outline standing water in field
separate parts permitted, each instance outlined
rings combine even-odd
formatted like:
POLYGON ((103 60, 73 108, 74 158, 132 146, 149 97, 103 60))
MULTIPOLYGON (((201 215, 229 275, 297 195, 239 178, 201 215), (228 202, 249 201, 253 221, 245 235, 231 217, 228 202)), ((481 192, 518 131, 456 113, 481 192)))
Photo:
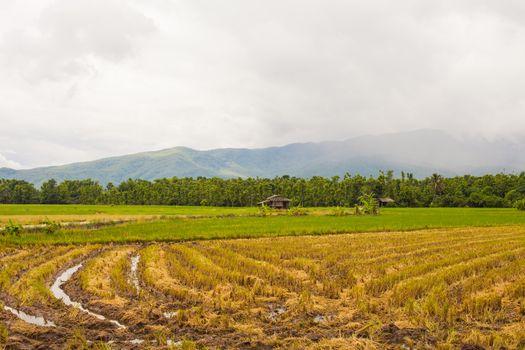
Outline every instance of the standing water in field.
POLYGON ((277 305, 278 306, 274 306, 273 304, 270 304, 269 307, 269 317, 272 321, 276 321, 282 315, 286 312, 286 311, 285 307, 277 305))
POLYGON ((13 314, 22 320, 30 324, 31 324, 44 327, 56 327, 56 326, 52 321, 48 321, 43 318, 44 317, 39 316, 35 316, 29 315, 19 310, 14 309, 8 306, 4 306, 4 310, 11 312, 13 314))
POLYGON ((131 264, 130 279, 136 290, 136 291, 138 295, 140 291, 140 287, 138 275, 138 266, 140 259, 140 255, 136 255, 131 258, 131 264))
POLYGON ((70 297, 65 293, 61 286, 71 278, 83 265, 81 263, 64 271, 55 281, 51 287, 50 290, 54 296, 56 298, 63 301, 65 305, 74 307, 100 320, 107 320, 111 323, 115 324, 119 328, 124 329, 126 327, 117 321, 108 319, 101 315, 93 312, 83 307, 80 303, 72 301, 70 297))

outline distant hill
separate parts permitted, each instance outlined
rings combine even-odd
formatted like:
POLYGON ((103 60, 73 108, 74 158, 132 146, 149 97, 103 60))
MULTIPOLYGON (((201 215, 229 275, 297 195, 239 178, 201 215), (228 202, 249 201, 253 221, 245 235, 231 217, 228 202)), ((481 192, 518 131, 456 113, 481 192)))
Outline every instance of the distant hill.
POLYGON ((431 130, 420 130, 409 132, 388 134, 377 136, 364 136, 341 141, 314 143, 297 143, 284 146, 258 149, 219 149, 202 151, 181 147, 65 165, 22 170, 16 170, 5 168, 0 168, 0 178, 14 178, 26 180, 39 185, 46 180, 52 178, 57 180, 93 178, 104 184, 109 182, 118 183, 129 178, 139 178, 149 180, 173 176, 182 177, 271 177, 285 175, 308 177, 316 175, 327 176, 342 175, 346 172, 365 175, 377 175, 379 170, 389 170, 411 172, 417 177, 427 176, 435 172, 445 175, 479 174, 503 172, 519 172, 525 169, 525 142, 506 140, 489 141, 481 138, 459 139, 441 131, 431 130))

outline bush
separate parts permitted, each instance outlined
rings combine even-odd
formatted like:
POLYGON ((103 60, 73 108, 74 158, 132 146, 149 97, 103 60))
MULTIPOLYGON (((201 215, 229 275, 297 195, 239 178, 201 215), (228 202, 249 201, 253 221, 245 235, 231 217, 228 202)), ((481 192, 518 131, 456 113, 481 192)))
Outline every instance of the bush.
POLYGON ((291 216, 304 216, 308 214, 307 210, 301 207, 295 207, 288 209, 288 215, 291 216))
POLYGON ((60 223, 52 221, 46 219, 46 220, 41 223, 45 225, 43 229, 45 233, 50 234, 52 234, 60 230, 61 226, 60 223))
POLYGON ((362 213, 368 215, 378 215, 379 213, 379 208, 378 203, 375 197, 372 193, 367 193, 359 197, 359 201, 361 206, 360 211, 362 213))
POLYGON ((343 216, 348 215, 350 214, 346 212, 345 208, 338 206, 337 207, 331 210, 331 214, 329 215, 336 216, 343 216))
POLYGON ((271 208, 264 204, 260 206, 258 210, 259 214, 259 216, 264 217, 265 217, 271 214, 272 210, 271 208))
POLYGON ((512 190, 505 194, 505 200, 506 200, 511 203, 515 203, 517 201, 522 200, 524 196, 523 195, 521 192, 515 189, 512 190))
POLYGON ((519 210, 521 211, 525 211, 525 199, 521 199, 523 200, 519 200, 514 203, 514 207, 519 210))
POLYGON ((3 235, 12 235, 19 236, 23 228, 22 225, 18 224, 19 223, 14 223, 10 220, 6 226, 3 231, 0 231, 3 235))
POLYGON ((473 192, 468 198, 467 204, 471 207, 488 208, 505 207, 507 206, 504 199, 500 197, 493 195, 489 195, 479 192, 473 192))

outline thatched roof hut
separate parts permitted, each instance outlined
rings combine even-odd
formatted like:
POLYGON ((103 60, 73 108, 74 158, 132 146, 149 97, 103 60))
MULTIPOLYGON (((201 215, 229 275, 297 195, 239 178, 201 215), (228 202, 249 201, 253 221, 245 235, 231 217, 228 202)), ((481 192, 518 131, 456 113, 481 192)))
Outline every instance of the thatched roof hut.
POLYGON ((291 200, 287 198, 280 195, 273 195, 258 203, 258 205, 266 205, 271 208, 280 209, 288 209, 290 204, 291 200))
POLYGON ((382 207, 395 202, 392 198, 386 197, 379 197, 378 200, 379 206, 382 207))

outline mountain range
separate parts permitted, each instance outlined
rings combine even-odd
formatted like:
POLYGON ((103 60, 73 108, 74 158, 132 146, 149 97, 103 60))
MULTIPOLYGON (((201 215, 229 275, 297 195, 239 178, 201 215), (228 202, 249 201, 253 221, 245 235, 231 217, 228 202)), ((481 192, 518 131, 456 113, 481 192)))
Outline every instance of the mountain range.
POLYGON ((503 139, 489 140, 479 137, 460 138, 439 130, 418 130, 414 131, 352 138, 344 141, 334 141, 315 143, 295 143, 284 146, 255 149, 227 148, 202 151, 184 147, 178 147, 157 151, 140 153, 72 164, 18 170, 0 167, 0 178, 22 179, 38 185, 47 180, 53 178, 57 180, 92 178, 104 184, 109 182, 118 183, 129 178, 150 180, 167 177, 220 177, 224 178, 243 177, 271 177, 285 175, 302 177, 343 175, 347 172, 352 174, 375 175, 381 170, 393 170, 398 173, 402 171, 413 173, 416 177, 424 177, 436 172, 447 176, 468 174, 479 175, 487 173, 510 172, 520 172, 525 170, 525 139, 503 139))

